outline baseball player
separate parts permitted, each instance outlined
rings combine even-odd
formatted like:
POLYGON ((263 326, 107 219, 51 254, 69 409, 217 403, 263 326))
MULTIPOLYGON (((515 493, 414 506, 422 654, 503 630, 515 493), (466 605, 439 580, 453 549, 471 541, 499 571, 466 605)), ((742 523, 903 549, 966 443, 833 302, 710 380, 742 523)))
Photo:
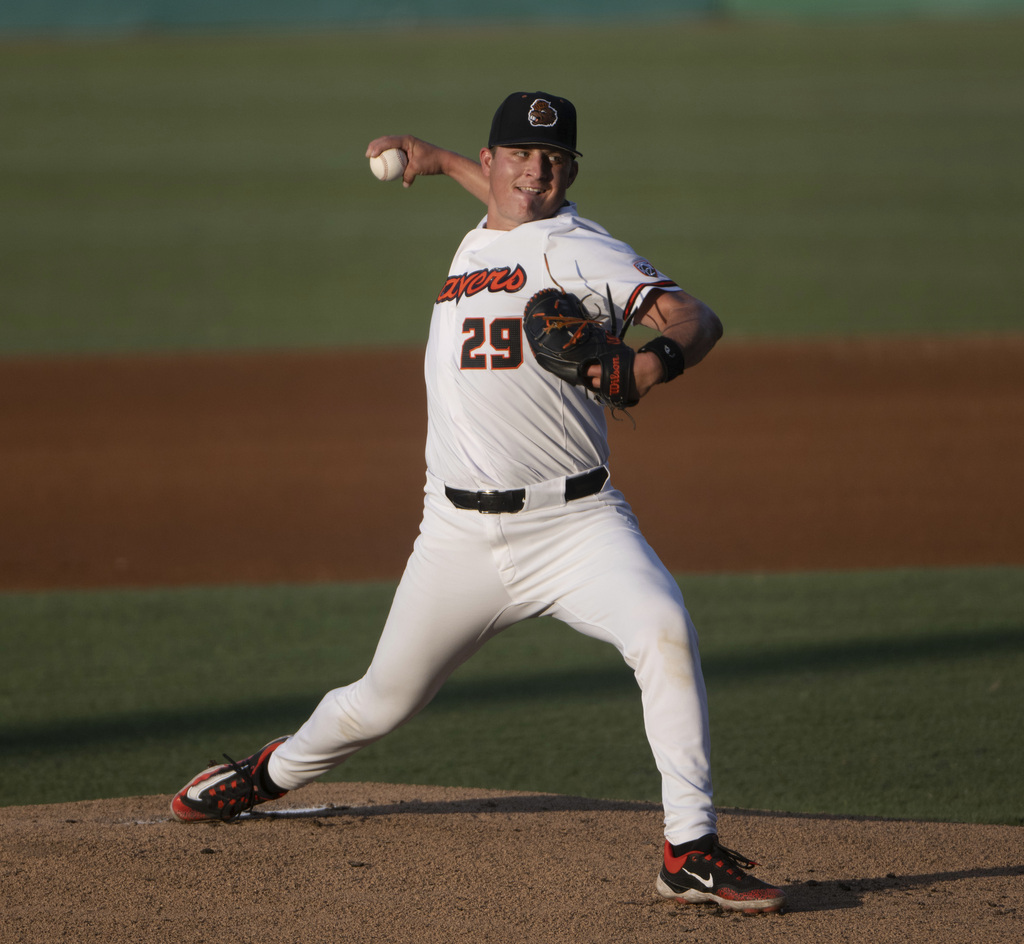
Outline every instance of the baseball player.
POLYGON ((638 679, 647 736, 662 779, 666 844, 655 890, 662 896, 747 912, 777 912, 785 904, 783 892, 746 874, 755 864, 719 844, 712 800, 707 702, 695 632, 677 584, 647 543, 627 502, 610 480, 605 411, 636 405, 652 388, 696 367, 722 335, 715 313, 622 242, 580 214, 566 196, 579 171, 575 107, 562 97, 516 91, 499 106, 478 162, 410 136, 387 136, 370 143, 368 157, 395 146, 406 151, 405 187, 422 175, 446 174, 487 205, 485 217, 464 238, 436 295, 425 356, 428 417, 424 511, 421 526, 370 666, 361 679, 327 693, 307 721, 292 736, 277 738, 249 757, 208 768, 191 779, 174 797, 170 808, 180 821, 225 820, 309 783, 405 722, 427 705, 453 671, 491 638, 523 619, 553 615, 578 631, 615 646, 638 679), (653 327, 659 336, 635 352, 619 340, 631 323, 653 327))

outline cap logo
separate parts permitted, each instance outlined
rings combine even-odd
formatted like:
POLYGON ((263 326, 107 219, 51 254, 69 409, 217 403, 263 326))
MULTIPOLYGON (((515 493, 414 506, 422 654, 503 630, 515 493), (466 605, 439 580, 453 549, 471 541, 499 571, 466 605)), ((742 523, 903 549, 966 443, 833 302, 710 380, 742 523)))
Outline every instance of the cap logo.
POLYGON ((558 114, 549 101, 539 98, 533 101, 529 112, 528 119, 531 126, 536 127, 553 127, 557 122, 558 118, 558 114))

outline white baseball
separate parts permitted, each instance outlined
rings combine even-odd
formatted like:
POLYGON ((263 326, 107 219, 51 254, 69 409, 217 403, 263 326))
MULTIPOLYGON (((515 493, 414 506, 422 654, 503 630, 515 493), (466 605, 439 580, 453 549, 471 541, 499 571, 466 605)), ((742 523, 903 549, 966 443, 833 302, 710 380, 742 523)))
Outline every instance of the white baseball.
POLYGON ((381 181, 392 181, 402 177, 408 162, 407 154, 402 150, 395 147, 384 151, 378 156, 370 158, 370 168, 374 175, 381 181))

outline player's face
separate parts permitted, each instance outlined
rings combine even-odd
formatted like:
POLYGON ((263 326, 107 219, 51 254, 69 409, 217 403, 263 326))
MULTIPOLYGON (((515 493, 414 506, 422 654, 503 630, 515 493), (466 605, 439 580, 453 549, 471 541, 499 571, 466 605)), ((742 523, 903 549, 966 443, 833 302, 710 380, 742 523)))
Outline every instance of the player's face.
POLYGON ((533 147, 524 145, 481 150, 481 165, 489 182, 487 227, 491 229, 510 230, 523 223, 549 218, 555 215, 564 202, 566 191, 576 177, 577 164, 572 154, 556 148, 533 147))

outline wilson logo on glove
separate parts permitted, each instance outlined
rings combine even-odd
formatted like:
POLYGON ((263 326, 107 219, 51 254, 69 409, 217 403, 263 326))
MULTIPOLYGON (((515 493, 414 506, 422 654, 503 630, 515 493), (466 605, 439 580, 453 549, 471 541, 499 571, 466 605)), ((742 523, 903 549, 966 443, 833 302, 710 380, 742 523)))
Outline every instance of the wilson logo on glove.
POLYGON ((615 398, 619 397, 621 390, 621 376, 620 357, 617 355, 611 359, 612 365, 609 375, 608 388, 608 393, 610 397, 615 398))

